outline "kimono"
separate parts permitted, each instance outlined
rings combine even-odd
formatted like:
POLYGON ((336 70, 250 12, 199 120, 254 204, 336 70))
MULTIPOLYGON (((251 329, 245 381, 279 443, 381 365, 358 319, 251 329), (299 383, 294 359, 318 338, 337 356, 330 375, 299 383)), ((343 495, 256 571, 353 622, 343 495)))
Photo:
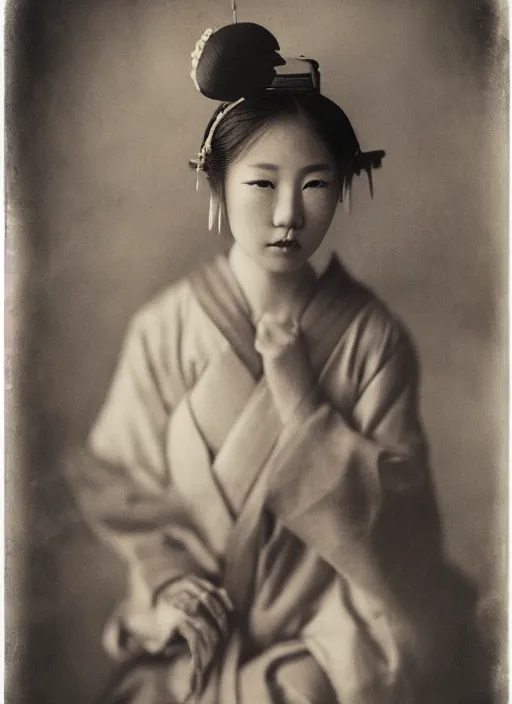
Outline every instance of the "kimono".
POLYGON ((428 463, 428 451, 418 411, 418 364, 408 333, 371 291, 352 278, 337 258, 333 258, 303 313, 300 326, 317 384, 285 424, 276 412, 255 345, 255 329, 248 306, 224 255, 168 289, 134 316, 106 402, 70 475, 76 497, 90 525, 127 561, 127 594, 106 628, 105 643, 109 653, 124 663, 120 675, 101 700, 110 704, 170 704, 181 700, 205 704, 292 704, 378 704, 464 701, 464 688, 472 692, 471 637, 475 593, 469 583, 445 560, 440 523, 428 463), (218 629, 199 614, 207 603, 218 629), (181 611, 188 623, 176 631, 174 618, 181 611), (177 694, 180 677, 189 682, 177 694))

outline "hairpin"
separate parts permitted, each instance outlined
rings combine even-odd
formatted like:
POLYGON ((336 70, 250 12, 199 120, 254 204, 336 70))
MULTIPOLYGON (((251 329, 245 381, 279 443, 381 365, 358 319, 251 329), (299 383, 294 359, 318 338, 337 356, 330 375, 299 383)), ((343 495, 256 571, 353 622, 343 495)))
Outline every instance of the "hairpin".
MULTIPOLYGON (((201 149, 198 154, 195 164, 197 172, 205 170, 207 156, 211 153, 211 145, 216 127, 225 116, 228 113, 239 104, 246 99, 242 97, 236 101, 228 104, 221 110, 220 110, 210 128, 207 136, 201 149)), ((196 185, 196 191, 198 188, 198 181, 196 185)))

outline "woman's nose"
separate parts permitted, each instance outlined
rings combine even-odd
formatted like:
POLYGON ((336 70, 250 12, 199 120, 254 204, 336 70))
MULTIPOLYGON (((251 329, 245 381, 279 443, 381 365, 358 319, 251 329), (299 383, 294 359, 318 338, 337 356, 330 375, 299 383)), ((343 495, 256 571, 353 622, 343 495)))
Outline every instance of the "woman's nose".
POLYGON ((298 230, 304 225, 304 212, 302 194, 302 190, 292 189, 283 189, 278 190, 273 217, 273 225, 277 228, 281 228, 298 230))

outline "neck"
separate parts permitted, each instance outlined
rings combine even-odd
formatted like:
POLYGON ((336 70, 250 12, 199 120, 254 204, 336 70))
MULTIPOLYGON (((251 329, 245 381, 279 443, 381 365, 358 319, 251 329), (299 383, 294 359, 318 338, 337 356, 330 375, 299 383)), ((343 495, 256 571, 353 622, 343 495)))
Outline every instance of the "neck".
POLYGON ((229 254, 230 265, 251 309, 252 315, 255 321, 259 320, 264 313, 270 313, 282 317, 299 319, 302 311, 311 297, 316 279, 315 273, 310 265, 306 264, 298 270, 289 272, 270 272, 259 265, 241 249, 235 242, 229 254))

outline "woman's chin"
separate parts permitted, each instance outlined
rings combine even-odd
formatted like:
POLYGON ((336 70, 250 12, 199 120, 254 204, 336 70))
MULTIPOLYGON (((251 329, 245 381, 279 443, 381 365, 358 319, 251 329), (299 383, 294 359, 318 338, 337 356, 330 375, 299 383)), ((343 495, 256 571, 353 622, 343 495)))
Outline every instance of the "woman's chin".
POLYGON ((308 258, 305 252, 299 248, 298 250, 292 249, 288 250, 275 247, 267 247, 262 256, 258 258, 258 264, 266 270, 272 273, 283 273, 301 270, 307 264, 308 258))

